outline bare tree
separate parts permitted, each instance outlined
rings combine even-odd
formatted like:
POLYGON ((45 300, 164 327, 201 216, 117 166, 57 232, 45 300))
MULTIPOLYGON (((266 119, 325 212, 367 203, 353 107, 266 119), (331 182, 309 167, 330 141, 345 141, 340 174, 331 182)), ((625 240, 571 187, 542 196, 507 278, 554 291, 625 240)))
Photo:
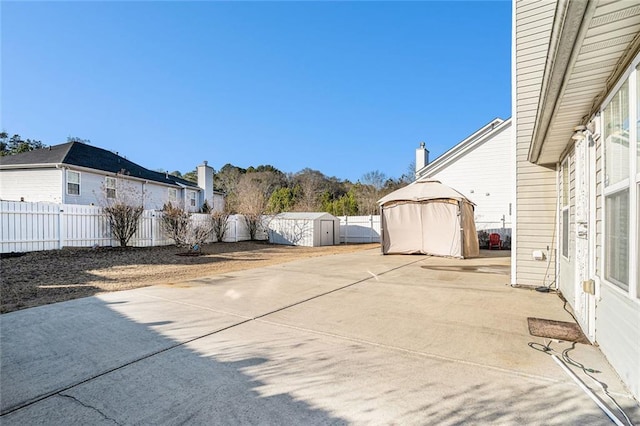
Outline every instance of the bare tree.
POLYGON ((190 251, 198 251, 201 246, 211 235, 214 230, 214 223, 213 216, 209 215, 195 215, 189 212, 182 206, 177 205, 175 206, 169 203, 163 207, 161 222, 162 229, 166 233, 173 239, 176 246, 181 247, 188 247, 190 251))
POLYGON ((161 226, 163 230, 174 242, 176 246, 181 246, 186 245, 187 234, 190 220, 189 219, 189 213, 184 208, 167 203, 163 208, 161 219, 161 226))
POLYGON ((229 213, 226 211, 215 211, 211 213, 212 218, 213 228, 213 232, 218 242, 222 242, 226 234, 229 218, 229 213))
POLYGON ((125 179, 116 177, 111 178, 109 186, 103 185, 101 205, 104 213, 107 217, 113 237, 118 241, 121 247, 127 247, 130 240, 137 231, 139 224, 139 219, 144 211, 143 202, 144 193, 138 190, 129 182, 125 179))
POLYGON ((384 173, 376 170, 364 174, 361 179, 361 183, 355 184, 354 189, 359 209, 361 214, 369 215, 378 213, 378 206, 377 201, 381 196, 385 183, 387 179, 384 173))
POLYGON ((246 173, 240 179, 236 187, 235 199, 236 211, 243 215, 246 224, 249 230, 250 238, 254 240, 258 232, 264 228, 263 217, 267 209, 268 201, 272 193, 278 184, 279 178, 269 171, 246 173))
POLYGON ((326 177, 319 171, 306 168, 294 175, 293 178, 294 182, 299 186, 301 193, 295 205, 295 210, 302 211, 319 211, 321 207, 320 197, 326 185, 327 181, 326 177))

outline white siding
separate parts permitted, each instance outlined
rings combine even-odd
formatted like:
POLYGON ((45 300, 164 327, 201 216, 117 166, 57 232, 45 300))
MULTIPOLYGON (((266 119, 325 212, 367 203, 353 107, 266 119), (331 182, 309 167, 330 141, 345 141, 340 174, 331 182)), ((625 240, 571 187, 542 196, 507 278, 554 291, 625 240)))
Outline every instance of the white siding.
POLYGON ((211 207, 212 211, 224 211, 225 207, 225 199, 223 195, 218 193, 214 193, 213 196, 213 203, 211 207))
MULTIPOLYGON (((102 174, 81 170, 81 180, 80 195, 76 196, 65 194, 65 204, 71 204, 104 206, 107 202, 105 191, 105 178, 108 176, 117 178, 117 198, 127 200, 133 202, 141 202, 145 209, 156 210, 161 210, 164 204, 168 202, 168 186, 149 181, 143 181, 135 179, 128 179, 120 175, 106 173, 102 174)), ((178 188, 178 202, 183 203, 185 199, 186 193, 194 191, 190 189, 178 188)), ((196 207, 187 209, 190 211, 198 211, 201 206, 197 204, 199 198, 196 194, 196 207)))
POLYGON ((426 173, 426 177, 438 180, 462 193, 476 205, 475 212, 476 226, 478 230, 503 227, 502 218, 506 227, 511 227, 510 205, 512 201, 512 171, 509 165, 511 157, 511 125, 495 135, 458 158, 441 170, 434 173, 426 173))
MULTIPOLYGON (((144 187, 144 205, 145 209, 155 209, 160 210, 163 206, 168 200, 168 189, 169 187, 148 182, 144 187)), ((178 198, 181 191, 178 189, 178 198)))
POLYGON ((4 200, 19 201, 23 198, 27 202, 47 202, 62 203, 62 170, 53 168, 51 169, 15 170, 2 170, 0 173, 0 199, 4 200))
POLYGON ((640 395, 640 326, 640 305, 621 292, 604 283, 601 287, 601 297, 596 306, 596 319, 597 341, 604 354, 634 395, 640 395))
POLYGON ((555 275, 555 253, 556 185, 556 173, 554 169, 541 167, 527 161, 537 111, 546 57, 549 44, 556 1, 534 2, 521 0, 515 2, 515 38, 514 42, 515 62, 515 75, 514 136, 516 148, 516 215, 515 249, 511 254, 516 266, 515 277, 511 277, 514 283, 528 285, 541 285, 555 275), (535 250, 545 251, 549 247, 550 258, 545 261, 534 261, 531 253, 535 250))

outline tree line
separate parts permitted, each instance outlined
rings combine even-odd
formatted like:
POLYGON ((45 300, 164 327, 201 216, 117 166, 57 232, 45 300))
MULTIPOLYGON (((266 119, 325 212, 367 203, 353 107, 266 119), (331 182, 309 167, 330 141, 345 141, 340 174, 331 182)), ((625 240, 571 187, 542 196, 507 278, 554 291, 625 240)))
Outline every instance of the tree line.
MULTIPOLYGON (((260 165, 256 167, 243 168, 230 164, 226 164, 219 170, 214 172, 214 187, 226 193, 226 204, 228 212, 256 215, 286 212, 327 212, 337 216, 378 214, 377 200, 389 193, 413 181, 413 173, 409 170, 399 178, 392 178, 377 170, 365 173, 356 183, 326 175, 317 170, 306 168, 295 173, 285 173, 270 165, 260 165)), ((196 182, 197 175, 195 170, 188 173, 170 172, 175 175, 196 182)))
MULTIPOLYGON (((337 216, 352 215, 369 215, 378 213, 377 199, 413 181, 413 167, 410 165, 406 173, 398 178, 389 177, 377 170, 367 172, 357 182, 353 182, 326 175, 319 171, 307 168, 295 173, 284 173, 271 165, 243 168, 230 164, 225 164, 220 170, 214 171, 214 188, 225 192, 227 212, 249 215, 275 214, 283 212, 327 212, 337 216)), ((0 132, 0 156, 11 155, 47 147, 41 141, 23 138, 16 134, 10 137, 6 132, 0 132)), ((169 173, 190 181, 197 182, 197 171, 193 170, 183 174, 177 170, 169 173)), ((67 142, 76 141, 90 144, 90 140, 74 137, 68 137, 67 142)))

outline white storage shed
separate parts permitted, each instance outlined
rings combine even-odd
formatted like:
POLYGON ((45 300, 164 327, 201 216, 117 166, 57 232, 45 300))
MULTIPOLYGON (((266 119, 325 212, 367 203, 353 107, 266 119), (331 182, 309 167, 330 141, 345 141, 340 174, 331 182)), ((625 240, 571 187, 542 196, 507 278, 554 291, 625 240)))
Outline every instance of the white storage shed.
POLYGON ((269 242, 276 244, 292 245, 314 247, 318 246, 339 245, 340 241, 340 222, 338 218, 328 213, 318 212, 301 212, 297 213, 283 213, 276 215, 269 221, 268 228, 269 242))

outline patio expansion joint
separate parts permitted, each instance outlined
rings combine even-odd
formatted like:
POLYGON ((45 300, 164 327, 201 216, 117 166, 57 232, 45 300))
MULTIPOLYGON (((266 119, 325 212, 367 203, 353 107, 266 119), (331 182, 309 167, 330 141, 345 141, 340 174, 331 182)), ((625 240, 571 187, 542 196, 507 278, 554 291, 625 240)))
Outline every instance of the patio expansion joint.
POLYGON ((391 351, 398 352, 430 359, 485 369, 520 377, 556 384, 570 384, 566 381, 553 379, 548 377, 520 372, 520 371, 459 359, 416 350, 409 349, 358 338, 306 328, 262 319, 256 321, 275 326, 292 329, 313 334, 320 335, 337 339, 370 346, 391 351))
MULTIPOLYGON (((242 325, 252 321, 256 321, 270 315, 344 289, 351 287, 378 277, 385 274, 422 261, 424 259, 418 259, 389 269, 378 274, 374 274, 368 271, 371 276, 361 279, 337 288, 321 293, 259 315, 253 317, 249 317, 228 313, 227 314, 236 316, 242 318, 242 321, 208 332, 186 340, 177 342, 172 345, 135 359, 82 380, 64 387, 41 395, 35 398, 8 408, 0 413, 1 417, 36 404, 42 401, 57 395, 74 399, 80 403, 77 399, 62 393, 69 390, 104 376, 155 356, 186 345, 213 335, 242 325)), ((206 309, 216 312, 221 312, 201 306, 193 304, 192 306, 202 309, 206 309)), ((176 303, 189 304, 182 302, 177 302, 174 300, 164 299, 172 302, 176 303)), ((146 295, 159 299, 164 298, 146 295)))

